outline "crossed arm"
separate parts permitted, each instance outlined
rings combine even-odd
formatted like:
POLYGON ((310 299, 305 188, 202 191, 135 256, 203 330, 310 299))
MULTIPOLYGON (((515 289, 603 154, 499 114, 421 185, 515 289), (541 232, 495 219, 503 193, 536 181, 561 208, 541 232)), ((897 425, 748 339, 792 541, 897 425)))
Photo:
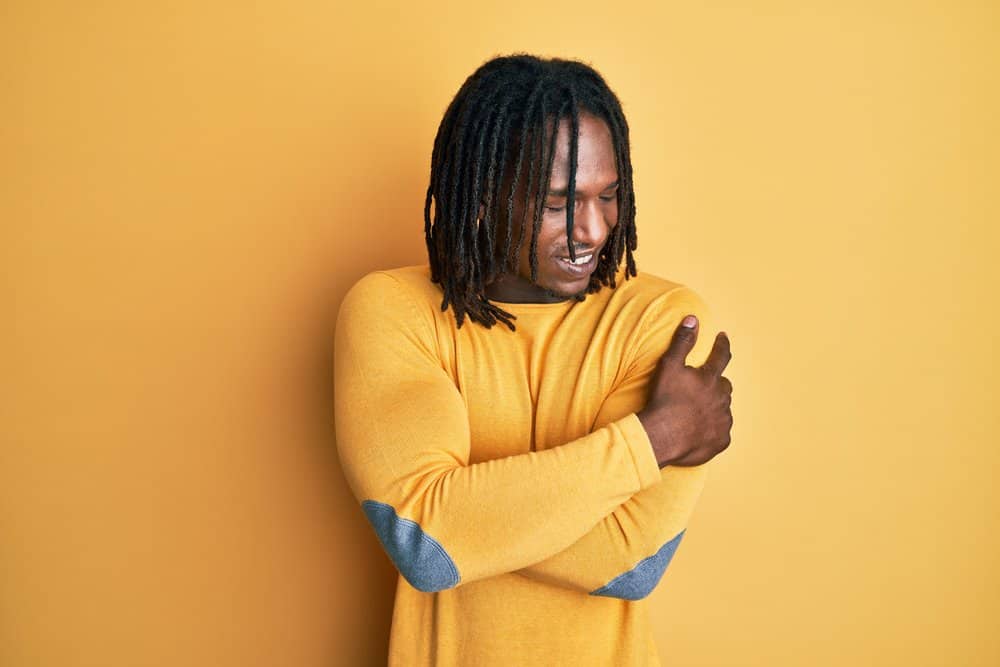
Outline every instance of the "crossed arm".
MULTIPOLYGON (((660 472, 661 482, 638 492, 610 513, 573 545, 546 559, 517 571, 522 575, 582 592, 626 599, 639 599, 649 594, 660 580, 680 542, 706 480, 707 464, 690 467, 665 466, 660 472)), ((706 309, 697 297, 689 298, 661 313, 644 338, 636 360, 622 384, 607 396, 595 421, 595 428, 645 407, 649 383, 655 364, 665 350, 676 327, 686 314, 693 313, 699 317, 702 331, 706 330, 706 309)), ((708 345, 697 344, 688 359, 689 365, 700 366, 708 354, 708 345)))
MULTIPOLYGON (((439 591, 470 581, 511 572, 586 593, 631 599, 643 598, 656 585, 679 541, 704 482, 705 466, 659 468, 636 412, 643 407, 651 373, 681 318, 690 312, 706 318, 705 306, 692 291, 682 288, 646 326, 624 380, 605 400, 590 434, 551 449, 469 464, 470 432, 463 399, 435 356, 429 339, 413 324, 423 317, 394 277, 374 272, 357 283, 345 297, 338 320, 335 347, 335 415, 338 447, 347 479, 390 557, 407 581, 420 591, 439 591)), ((690 364, 700 364, 709 353, 704 336, 689 357, 690 364)))

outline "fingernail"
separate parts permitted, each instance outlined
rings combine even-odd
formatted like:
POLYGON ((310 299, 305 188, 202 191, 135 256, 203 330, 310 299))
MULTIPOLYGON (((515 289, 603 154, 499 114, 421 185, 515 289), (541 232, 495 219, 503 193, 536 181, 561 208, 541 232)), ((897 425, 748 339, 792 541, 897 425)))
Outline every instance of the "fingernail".
POLYGON ((682 326, 689 328, 694 328, 697 321, 694 315, 687 315, 682 322, 682 326))

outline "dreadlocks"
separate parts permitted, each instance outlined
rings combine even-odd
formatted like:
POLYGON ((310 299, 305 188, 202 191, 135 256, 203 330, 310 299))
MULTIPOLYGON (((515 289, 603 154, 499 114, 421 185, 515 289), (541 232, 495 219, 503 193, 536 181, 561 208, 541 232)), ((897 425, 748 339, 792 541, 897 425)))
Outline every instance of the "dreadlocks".
POLYGON ((627 254, 625 280, 637 274, 633 252, 637 246, 634 196, 628 127, 618 99, 598 72, 581 62, 522 55, 493 58, 477 69, 464 83, 445 112, 435 139, 424 210, 425 232, 432 281, 441 285, 444 295, 442 312, 451 304, 460 328, 466 316, 489 329, 499 320, 513 330, 512 315, 488 301, 484 287, 503 274, 517 271, 520 247, 524 241, 524 218, 517 239, 512 239, 515 194, 523 181, 526 201, 534 200, 530 246, 531 281, 537 281, 537 243, 544 201, 552 170, 559 121, 570 122, 570 140, 566 230, 570 259, 576 259, 572 241, 580 111, 602 118, 610 130, 619 174, 618 223, 601 253, 585 293, 597 292, 603 286, 616 287, 615 276, 623 255, 627 254), (495 252, 497 240, 502 240, 502 257, 495 252))

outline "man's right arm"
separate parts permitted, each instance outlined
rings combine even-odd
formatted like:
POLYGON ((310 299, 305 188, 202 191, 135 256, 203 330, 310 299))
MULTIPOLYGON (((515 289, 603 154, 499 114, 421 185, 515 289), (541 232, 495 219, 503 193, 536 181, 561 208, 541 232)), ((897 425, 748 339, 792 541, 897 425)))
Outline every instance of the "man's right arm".
POLYGON ((661 482, 634 495, 600 522, 588 534, 562 552, 519 571, 522 575, 588 594, 634 600, 647 596, 659 583, 680 544, 705 483, 708 460, 728 446, 732 417, 730 407, 732 385, 720 373, 730 357, 727 338, 718 335, 714 341, 702 332, 711 331, 711 320, 703 300, 686 286, 669 293, 644 329, 637 352, 623 382, 605 399, 594 424, 602 425, 631 412, 639 414, 662 467, 661 482), (680 324, 687 314, 697 316, 696 328, 685 328, 680 324))

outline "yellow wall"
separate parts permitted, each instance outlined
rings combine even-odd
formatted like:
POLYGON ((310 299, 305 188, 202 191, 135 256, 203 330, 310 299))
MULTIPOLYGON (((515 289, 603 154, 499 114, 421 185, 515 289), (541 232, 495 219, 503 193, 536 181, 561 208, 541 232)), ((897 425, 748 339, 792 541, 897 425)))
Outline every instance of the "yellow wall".
POLYGON ((0 257, 4 308, 0 464, 0 663, 6 666, 373 665, 384 662, 393 572, 346 487, 334 453, 331 395, 331 330, 346 287, 370 269, 423 262, 422 203, 433 135, 444 108, 464 78, 488 56, 518 50, 585 58, 602 70, 622 99, 633 128, 642 269, 693 285, 706 298, 733 344, 734 442, 717 465, 681 550, 653 598, 656 635, 667 666, 995 665, 1000 664, 997 411, 998 203, 997 8, 990 2, 662 3, 585 2, 439 3, 402 9, 390 3, 10 2, 0 8, 0 257))

